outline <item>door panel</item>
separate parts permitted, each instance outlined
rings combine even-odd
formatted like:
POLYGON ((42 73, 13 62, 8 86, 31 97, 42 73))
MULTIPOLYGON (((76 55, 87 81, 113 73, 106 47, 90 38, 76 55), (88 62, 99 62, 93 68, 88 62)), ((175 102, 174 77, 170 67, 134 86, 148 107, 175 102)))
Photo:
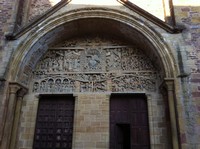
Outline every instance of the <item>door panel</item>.
POLYGON ((115 94, 111 96, 110 105, 110 149, 150 149, 150 144, 148 120, 148 116, 147 103, 146 99, 144 95, 126 94, 115 94))
POLYGON ((74 110, 74 101, 73 96, 64 96, 66 97, 60 96, 45 96, 41 98, 40 99, 38 109, 37 117, 34 140, 33 149, 71 149, 72 145, 73 120, 74 110))

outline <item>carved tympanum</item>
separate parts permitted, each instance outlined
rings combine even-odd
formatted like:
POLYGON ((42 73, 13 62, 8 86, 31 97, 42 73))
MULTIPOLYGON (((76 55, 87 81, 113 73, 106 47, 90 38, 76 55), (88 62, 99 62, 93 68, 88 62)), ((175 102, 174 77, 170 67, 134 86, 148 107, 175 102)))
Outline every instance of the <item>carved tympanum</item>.
POLYGON ((142 90, 151 91, 156 91, 157 75, 156 70, 148 57, 140 50, 132 46, 124 45, 116 45, 117 42, 114 42, 115 44, 95 39, 91 39, 86 42, 81 42, 78 40, 66 42, 61 46, 52 48, 48 50, 48 51, 42 59, 38 64, 35 71, 33 73, 34 82, 33 83, 33 92, 54 92, 61 93, 84 92, 123 92, 144 91, 142 90))

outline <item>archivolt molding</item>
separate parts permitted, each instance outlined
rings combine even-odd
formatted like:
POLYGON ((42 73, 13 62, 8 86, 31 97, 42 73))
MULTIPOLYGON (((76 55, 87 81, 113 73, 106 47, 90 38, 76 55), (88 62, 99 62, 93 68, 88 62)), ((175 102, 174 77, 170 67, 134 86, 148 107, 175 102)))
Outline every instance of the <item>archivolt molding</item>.
MULTIPOLYGON (((138 32, 142 35, 151 43, 154 48, 149 52, 157 54, 160 62, 163 67, 164 73, 164 77, 170 78, 174 78, 174 74, 176 70, 175 65, 175 61, 171 52, 169 48, 160 35, 156 32, 150 28, 148 24, 144 23, 135 17, 123 12, 111 9, 97 8, 88 8, 84 9, 75 10, 61 14, 53 18, 48 19, 43 22, 36 27, 28 34, 27 39, 22 42, 14 54, 14 58, 11 64, 10 76, 10 80, 18 81, 19 78, 22 77, 23 72, 30 61, 31 55, 35 52, 41 53, 41 55, 37 55, 37 59, 36 63, 41 58, 48 48, 48 46, 53 40, 57 40, 53 36, 60 31, 64 30, 63 26, 68 23, 82 19, 95 18, 107 19, 113 21, 119 22, 125 26, 130 28, 138 32)), ((32 68, 35 67, 35 63, 32 68)), ((119 32, 118 30, 115 32, 119 32)))

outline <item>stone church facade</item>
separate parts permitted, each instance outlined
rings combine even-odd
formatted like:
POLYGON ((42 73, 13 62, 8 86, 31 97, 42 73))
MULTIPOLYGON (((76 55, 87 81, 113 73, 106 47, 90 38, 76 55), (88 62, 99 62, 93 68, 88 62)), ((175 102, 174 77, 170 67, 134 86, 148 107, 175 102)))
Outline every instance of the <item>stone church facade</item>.
POLYGON ((200 23, 200 3, 195 0, 188 1, 176 0, 135 1, 115 0, 99 1, 83 0, 0 0, 0 93, 0 149, 136 149, 200 149, 200 142, 200 23))

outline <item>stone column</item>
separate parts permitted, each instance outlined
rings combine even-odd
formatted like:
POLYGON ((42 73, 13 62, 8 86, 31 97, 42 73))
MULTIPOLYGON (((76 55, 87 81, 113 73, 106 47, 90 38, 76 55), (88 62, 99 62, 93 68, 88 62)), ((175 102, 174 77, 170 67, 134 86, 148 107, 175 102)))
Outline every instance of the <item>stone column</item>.
POLYGON ((22 101, 24 96, 27 92, 27 89, 21 88, 23 89, 20 89, 17 93, 17 101, 15 110, 15 114, 13 126, 11 136, 11 140, 9 149, 15 149, 16 145, 17 133, 18 135, 17 131, 18 133, 18 128, 20 117, 21 111, 22 101))
POLYGON ((1 147, 0 149, 8 149, 9 147, 9 143, 10 145, 12 131, 13 125, 15 114, 16 104, 16 100, 18 91, 23 87, 17 83, 10 83, 9 86, 9 96, 7 108, 6 117, 5 126, 4 126, 2 142, 1 147))
POLYGON ((169 107, 170 119, 171 128, 172 142, 173 149, 179 149, 178 134, 177 124, 176 119, 175 101, 174 86, 174 80, 172 79, 165 79, 165 85, 167 90, 168 100, 169 107))

